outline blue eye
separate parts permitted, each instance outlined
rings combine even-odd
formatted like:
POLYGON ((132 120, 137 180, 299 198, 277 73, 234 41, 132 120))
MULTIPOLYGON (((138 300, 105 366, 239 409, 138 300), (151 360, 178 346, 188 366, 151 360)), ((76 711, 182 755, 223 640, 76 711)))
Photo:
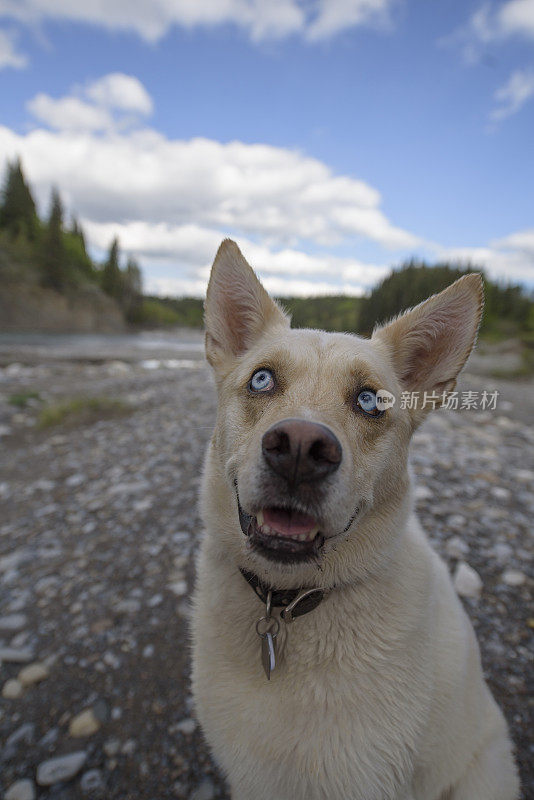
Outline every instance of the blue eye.
POLYGON ((271 391, 275 385, 274 374, 269 369, 261 368, 253 374, 249 382, 249 391, 258 393, 271 391))
POLYGON ((365 414, 375 417, 379 416, 384 412, 377 408, 377 397, 375 392, 368 389, 364 389, 358 394, 356 404, 365 414))

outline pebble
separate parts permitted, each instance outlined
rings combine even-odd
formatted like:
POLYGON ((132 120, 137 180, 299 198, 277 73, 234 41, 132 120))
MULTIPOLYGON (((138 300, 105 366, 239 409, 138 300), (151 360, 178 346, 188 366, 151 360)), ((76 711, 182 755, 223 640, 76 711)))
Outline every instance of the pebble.
POLYGON ((452 536, 446 543, 445 548, 448 555, 452 558, 462 559, 466 556, 469 551, 469 547, 466 542, 462 540, 459 536, 452 536))
POLYGON ((47 666, 38 662, 36 662, 23 668, 18 675, 18 680, 25 688, 42 681, 48 678, 50 673, 47 666))
POLYGON ((30 662, 33 658, 33 653, 30 649, 26 648, 4 647, 0 647, 0 662, 15 663, 25 663, 30 662))
POLYGON ((12 632, 18 631, 24 628, 28 622, 26 615, 22 614, 12 614, 0 617, 0 630, 12 632))
POLYGON ((526 581, 526 576, 522 571, 516 570, 510 569, 512 570, 507 570, 503 573, 502 578, 503 582, 509 586, 513 587, 517 587, 523 585, 526 581))
POLYGON ((455 589, 460 596, 478 599, 480 596, 482 588, 482 581, 478 573, 464 561, 460 561, 457 566, 453 581, 455 589))
POLYGON ((502 565, 508 562, 511 558, 513 554, 513 550, 511 546, 504 542, 497 542, 489 551, 489 555, 496 559, 497 562, 502 565))
POLYGON ((70 780, 81 770, 87 758, 87 754, 83 751, 79 751, 63 756, 56 757, 45 761, 40 764, 37 769, 37 783, 41 786, 51 786, 57 783, 70 780))
POLYGON ((416 486, 414 494, 416 501, 420 501, 430 499, 433 495, 433 491, 426 486, 422 484, 416 486))
POLYGON ((103 794, 105 787, 104 779, 102 773, 99 769, 91 769, 83 774, 80 781, 80 788, 82 793, 94 796, 100 796, 103 794))
POLYGON ((23 686, 18 680, 14 679, 8 679, 4 684, 2 690, 2 696, 6 699, 18 699, 23 693, 23 686))
POLYGON ((69 725, 69 735, 74 738, 91 736, 98 731, 100 727, 100 723, 94 713, 93 709, 85 709, 72 719, 69 725))
POLYGON ((22 742, 25 744, 30 744, 34 738, 35 732, 35 723, 27 722, 19 726, 6 740, 6 748, 10 748, 16 746, 22 742))
POLYGON ((120 749, 120 741, 117 739, 110 739, 104 743, 103 749, 107 757, 111 758, 115 756, 119 753, 120 749))
POLYGON ((215 796, 215 787, 210 779, 204 779, 200 785, 196 788, 190 796, 190 800, 212 800, 215 796))
POLYGON ((4 796, 4 800, 35 800, 36 795, 35 786, 32 780, 27 779, 23 779, 15 782, 8 788, 4 796))
POLYGON ((188 735, 192 734, 197 728, 197 724, 195 720, 191 718, 186 718, 172 726, 174 732, 179 732, 188 735))

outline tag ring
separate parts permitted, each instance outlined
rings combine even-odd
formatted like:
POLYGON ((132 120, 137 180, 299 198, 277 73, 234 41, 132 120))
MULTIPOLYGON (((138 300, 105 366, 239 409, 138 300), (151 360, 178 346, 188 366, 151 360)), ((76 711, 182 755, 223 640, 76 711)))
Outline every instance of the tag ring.
POLYGON ((274 617, 261 617, 256 623, 256 631, 259 637, 264 638, 269 632, 273 638, 273 639, 279 634, 280 624, 278 619, 274 617), (260 624, 265 622, 265 625, 260 624))

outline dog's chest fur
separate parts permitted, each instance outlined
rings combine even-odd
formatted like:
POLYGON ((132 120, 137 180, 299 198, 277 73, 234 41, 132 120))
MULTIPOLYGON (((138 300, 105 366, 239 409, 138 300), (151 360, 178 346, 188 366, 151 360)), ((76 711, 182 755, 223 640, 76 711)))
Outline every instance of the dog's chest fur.
MULTIPOLYGON (((256 620, 264 614, 264 607, 239 575, 218 563, 217 580, 199 581, 196 603, 197 620, 203 627, 204 652, 199 654, 194 680, 199 701, 198 712, 204 728, 217 733, 212 745, 220 765, 235 779, 257 800, 383 800, 400 798, 413 769, 413 762, 424 720, 423 708, 428 706, 429 688, 419 620, 402 620, 398 605, 391 603, 386 591, 380 601, 368 605, 366 595, 355 591, 333 592, 317 609, 286 627, 282 622, 278 643, 278 664, 269 683, 260 664, 260 641, 254 629, 256 620)), ((209 545, 205 546, 200 559, 210 561, 209 545)), ((213 570, 203 564, 198 573, 213 575, 213 570)))

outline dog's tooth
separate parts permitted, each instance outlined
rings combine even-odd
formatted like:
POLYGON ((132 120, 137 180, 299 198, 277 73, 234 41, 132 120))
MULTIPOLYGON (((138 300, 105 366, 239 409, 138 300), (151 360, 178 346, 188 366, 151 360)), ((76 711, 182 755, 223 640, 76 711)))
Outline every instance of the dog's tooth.
POLYGON ((256 518, 257 520, 258 527, 261 527, 264 523, 264 514, 263 510, 260 510, 258 513, 256 518))

